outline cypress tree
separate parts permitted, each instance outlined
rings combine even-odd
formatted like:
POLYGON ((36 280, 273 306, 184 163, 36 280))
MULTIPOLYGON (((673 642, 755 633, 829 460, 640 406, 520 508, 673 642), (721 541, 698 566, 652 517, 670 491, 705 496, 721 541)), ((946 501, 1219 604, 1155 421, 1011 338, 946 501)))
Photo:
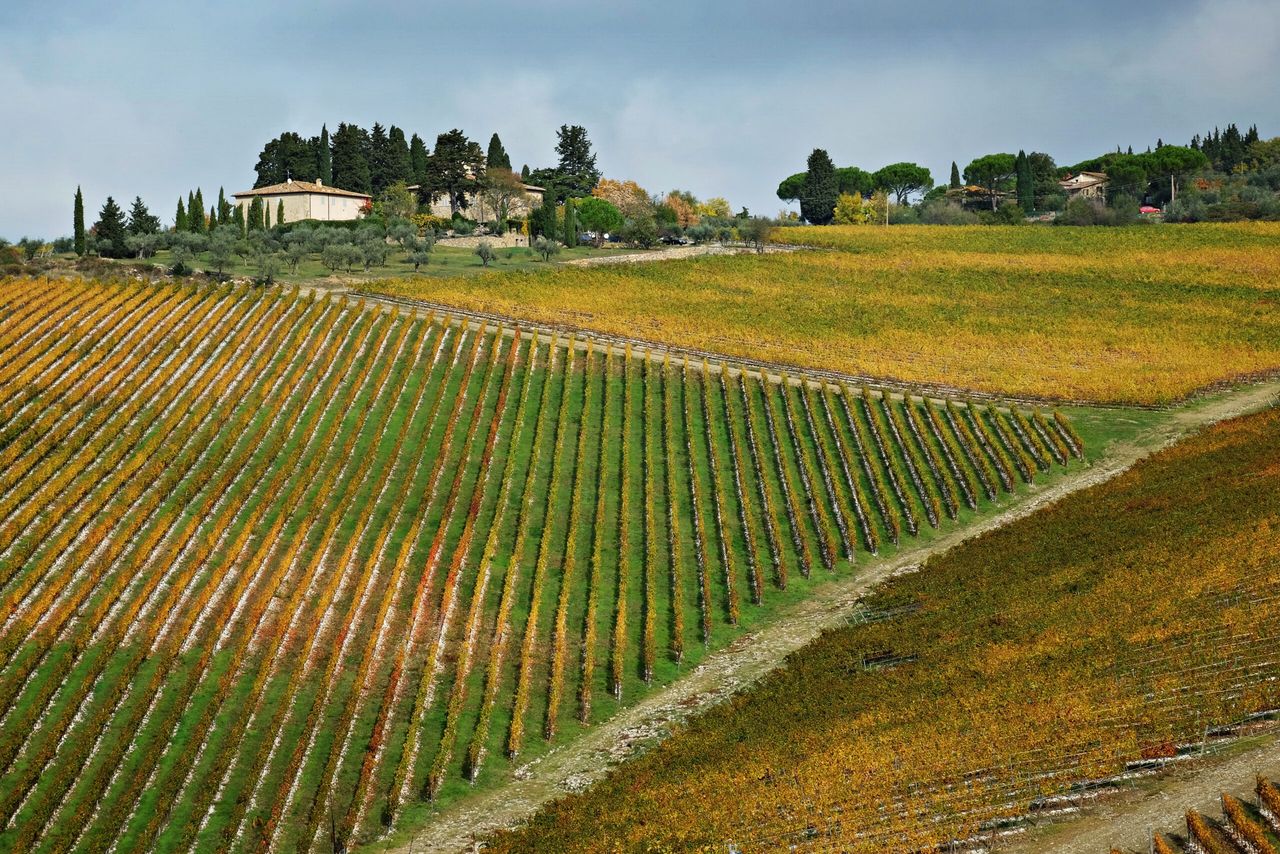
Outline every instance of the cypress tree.
POLYGON ((183 200, 180 195, 177 204, 174 229, 175 232, 183 232, 188 229, 187 218, 183 200))
POLYGON ((551 238, 556 236, 556 222, 554 202, 544 199, 543 203, 532 211, 530 215, 530 224, 531 236, 544 236, 551 238))
POLYGON ((86 249, 86 235, 85 231, 83 198, 81 189, 78 185, 75 195, 73 219, 74 251, 79 256, 84 256, 86 249))
POLYGON ((258 231, 263 229, 264 205, 260 196, 254 196, 250 204, 247 219, 247 226, 249 231, 258 231))
POLYGON ((242 205, 237 204, 233 209, 230 219, 231 224, 236 226, 241 237, 244 237, 246 232, 246 226, 244 214, 244 209, 242 205))
POLYGON ((197 188, 194 195, 194 203, 188 207, 188 217, 191 230, 196 233, 201 233, 205 231, 204 204, 201 190, 197 188))
POLYGON ((285 223, 285 211, 283 199, 278 202, 276 217, 276 221, 277 225, 285 223))
POLYGON ((197 218, 194 193, 189 191, 186 203, 186 213, 184 217, 184 230, 189 231, 194 231, 196 227, 195 221, 197 218))
POLYGON ((393 176, 394 165, 390 141, 386 131, 380 123, 375 123, 372 128, 371 134, 369 138, 369 150, 368 161, 372 192, 375 196, 380 193, 396 180, 393 176))
POLYGON ((951 165, 951 171, 949 187, 952 189, 959 189, 961 185, 960 175, 957 164, 954 160, 951 165))
POLYGON ((325 185, 332 185, 333 172, 332 153, 327 125, 322 125, 319 147, 319 177, 325 185))
POLYGON ((497 133, 492 134, 488 147, 486 161, 487 168, 491 170, 496 168, 510 171, 512 167, 510 159, 497 133))
POLYGON ((803 185, 801 203, 801 215, 808 223, 820 225, 829 224, 833 218, 835 205, 838 195, 838 182, 833 161, 824 149, 814 149, 808 159, 806 176, 803 185))
POLYGON ((231 205, 227 201, 225 196, 224 189, 220 187, 217 208, 217 224, 221 225, 229 223, 231 219, 231 205))
POLYGON ((1019 150, 1015 164, 1016 176, 1016 193, 1019 205, 1028 212, 1034 209, 1035 199, 1034 177, 1032 173, 1029 159, 1024 150, 1019 150))
POLYGON ((527 183, 529 179, 530 173, 530 167, 526 164, 522 166, 521 175, 521 180, 527 183))
POLYGON ((566 199, 564 207, 563 236, 563 241, 566 247, 573 247, 577 245, 578 239, 576 209, 572 199, 566 199))
POLYGON ((429 164, 429 154, 424 142, 416 132, 411 138, 409 150, 411 183, 421 186, 427 184, 429 164))
POLYGON ((411 183, 413 174, 409 144, 402 129, 393 125, 388 132, 388 143, 390 155, 390 185, 399 182, 411 183))

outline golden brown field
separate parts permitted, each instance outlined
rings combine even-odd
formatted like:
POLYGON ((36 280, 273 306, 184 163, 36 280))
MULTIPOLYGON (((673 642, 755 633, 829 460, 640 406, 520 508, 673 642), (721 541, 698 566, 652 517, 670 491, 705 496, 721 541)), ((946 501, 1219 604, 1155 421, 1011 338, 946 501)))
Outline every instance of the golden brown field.
POLYGON ((826 246, 831 250, 489 275, 464 279, 401 279, 375 283, 375 290, 543 322, 565 324, 691 348, 902 382, 955 386, 999 394, 1108 402, 1167 403, 1230 377, 1280 369, 1280 223, 1088 229, 1037 227, 829 227, 784 229, 774 233, 781 242, 826 246))

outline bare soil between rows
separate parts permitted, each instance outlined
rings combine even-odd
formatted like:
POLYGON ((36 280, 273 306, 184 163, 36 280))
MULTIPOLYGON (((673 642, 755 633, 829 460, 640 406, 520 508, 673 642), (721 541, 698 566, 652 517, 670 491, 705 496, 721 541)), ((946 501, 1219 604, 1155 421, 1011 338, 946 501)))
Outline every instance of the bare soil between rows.
MULTIPOLYGON (((582 789, 601 778, 621 761, 659 742, 677 723, 747 687, 784 663, 787 656, 814 640, 821 632, 845 624, 867 591, 896 574, 915 570, 927 560, 965 541, 1020 519, 1066 496, 1112 479, 1144 458, 1213 423, 1265 409, 1280 402, 1280 379, 1242 387, 1170 412, 1168 418, 1133 441, 1112 443, 1105 456, 1087 469, 1051 485, 1028 487, 1005 512, 943 535, 926 544, 904 548, 891 559, 878 562, 856 575, 833 580, 769 624, 711 655, 688 674, 584 734, 517 768, 510 780, 444 808, 426 826, 411 832, 412 842, 393 849, 399 854, 469 850, 478 838, 499 829, 516 825, 553 799, 582 789)), ((1224 789, 1217 774, 1202 783, 1205 790, 1224 789)), ((1064 854, 1086 848, 1063 848, 1064 854)))

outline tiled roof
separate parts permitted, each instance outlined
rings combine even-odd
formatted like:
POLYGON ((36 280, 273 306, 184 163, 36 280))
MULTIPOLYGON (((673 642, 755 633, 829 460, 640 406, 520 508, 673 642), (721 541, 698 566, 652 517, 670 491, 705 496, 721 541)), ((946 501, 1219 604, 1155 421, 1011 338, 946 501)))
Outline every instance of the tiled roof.
POLYGON ((370 199, 369 195, 312 182, 290 180, 282 183, 240 192, 233 194, 236 198, 256 196, 308 193, 370 199))
POLYGON ((1108 176, 1104 173, 1086 171, 1059 181, 1060 185, 1066 188, 1085 187, 1108 182, 1108 176))

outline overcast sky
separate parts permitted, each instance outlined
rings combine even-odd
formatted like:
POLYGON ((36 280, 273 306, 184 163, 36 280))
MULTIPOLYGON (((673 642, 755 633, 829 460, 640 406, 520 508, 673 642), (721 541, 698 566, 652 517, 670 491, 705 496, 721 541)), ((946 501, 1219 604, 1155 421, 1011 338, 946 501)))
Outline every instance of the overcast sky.
POLYGON ((636 179, 651 192, 679 188, 772 215, 782 206, 773 192, 816 145, 828 149, 836 163, 872 169, 897 160, 919 161, 945 182, 951 164, 994 151, 1041 150, 1068 164, 1125 144, 1141 150, 1159 138, 1180 144, 1214 124, 1256 123, 1264 136, 1280 135, 1280 0, 1077 0, 1073 3, 997 0, 778 2, 774 0, 651 0, 641 3, 509 0, 244 2, 3 0, 0 17, 0 237, 68 234, 75 186, 83 185, 90 224, 108 193, 123 204, 138 194, 168 222, 179 196, 200 185, 206 199, 252 186, 257 153, 265 141, 286 129, 313 136, 323 123, 395 124, 433 144, 436 134, 457 126, 483 145, 496 129, 516 165, 553 165, 555 129, 563 123, 586 125, 605 176, 636 179))

